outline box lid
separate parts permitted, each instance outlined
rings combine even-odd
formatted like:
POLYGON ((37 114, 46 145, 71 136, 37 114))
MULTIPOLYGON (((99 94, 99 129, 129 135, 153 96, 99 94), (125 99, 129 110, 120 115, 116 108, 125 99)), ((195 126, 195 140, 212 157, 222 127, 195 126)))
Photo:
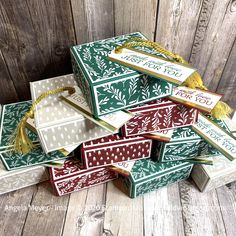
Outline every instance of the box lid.
MULTIPOLYGON (((12 138, 15 131, 20 121, 24 115, 30 108, 33 102, 29 101, 22 101, 24 102, 13 103, 5 105, 2 106, 2 110, 0 128, 0 151, 13 146, 12 143, 12 138)), ((39 141, 38 137, 35 133, 30 130, 27 129, 27 133, 32 142, 37 142, 39 141)))
POLYGON ((150 159, 142 159, 144 160, 140 160, 136 161, 131 171, 130 176, 131 180, 135 183, 141 182, 152 179, 170 172, 185 168, 189 166, 192 166, 193 164, 185 162, 178 161, 174 162, 169 162, 163 163, 155 162, 150 159))
POLYGON ((81 145, 83 149, 89 150, 90 149, 94 149, 98 147, 100 148, 104 146, 105 147, 110 147, 122 144, 134 143, 139 141, 143 141, 147 140, 151 141, 151 139, 148 139, 144 137, 139 136, 133 137, 122 137, 117 134, 113 134, 115 135, 110 135, 105 137, 94 140, 89 141, 84 143, 81 145))

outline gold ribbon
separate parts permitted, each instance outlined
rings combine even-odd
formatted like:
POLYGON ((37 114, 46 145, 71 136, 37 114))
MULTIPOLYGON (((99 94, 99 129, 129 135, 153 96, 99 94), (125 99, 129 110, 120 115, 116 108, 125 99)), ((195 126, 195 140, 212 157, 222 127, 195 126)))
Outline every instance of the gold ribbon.
MULTIPOLYGON (((123 44, 119 46, 115 49, 115 53, 122 53, 122 49, 125 48, 131 48, 135 46, 140 46, 149 47, 154 49, 158 52, 164 55, 171 61, 173 61, 181 63, 186 65, 190 65, 188 62, 183 59, 180 55, 172 53, 155 42, 140 38, 133 38, 129 40, 128 40, 123 44)), ((208 90, 206 86, 204 84, 199 73, 196 70, 192 75, 187 78, 182 85, 190 88, 195 89, 208 90)), ((212 110, 211 112, 211 116, 218 119, 227 117, 228 116, 232 113, 232 109, 225 103, 221 101, 220 100, 212 110)))
POLYGON ((26 123, 28 118, 33 118, 34 116, 34 112, 35 108, 42 100, 50 95, 51 95, 63 92, 64 91, 68 91, 70 95, 71 94, 75 92, 75 89, 72 87, 63 87, 47 91, 41 94, 32 105, 29 111, 25 113, 25 114, 19 123, 15 132, 15 134, 13 137, 13 143, 14 151, 17 152, 24 154, 25 154, 31 151, 35 146, 29 138, 26 132, 26 123))

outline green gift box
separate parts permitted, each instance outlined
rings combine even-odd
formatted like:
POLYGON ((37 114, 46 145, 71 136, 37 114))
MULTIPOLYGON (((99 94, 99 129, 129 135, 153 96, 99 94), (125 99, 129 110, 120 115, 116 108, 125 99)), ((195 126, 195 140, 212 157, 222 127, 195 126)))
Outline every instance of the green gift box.
MULTIPOLYGON (((208 143, 195 132, 193 131, 191 127, 184 127, 175 129, 171 138, 170 142, 154 141, 152 153, 151 157, 154 161, 165 162, 192 159, 201 156, 213 155, 217 155, 220 153, 213 146, 208 143)), ((224 122, 224 121, 214 119, 214 122, 221 126, 223 129, 229 130, 224 122)))
MULTIPOLYGON (((114 49, 129 39, 134 37, 145 38, 141 33, 137 32, 108 39, 98 41, 75 46, 71 47, 72 66, 76 80, 84 95, 93 113, 96 117, 139 104, 159 98, 171 95, 172 91, 172 85, 166 82, 143 74, 113 62, 108 59, 108 54, 114 49)), ((150 51, 155 54, 161 55, 151 49, 145 48, 146 51, 150 51)))
POLYGON ((168 185, 172 183, 181 181, 188 178, 192 170, 193 164, 185 162, 171 162, 163 163, 155 162, 150 159, 140 160, 136 161, 128 177, 122 177, 122 179, 129 196, 132 198, 134 198, 140 195, 156 190, 160 188, 168 185))

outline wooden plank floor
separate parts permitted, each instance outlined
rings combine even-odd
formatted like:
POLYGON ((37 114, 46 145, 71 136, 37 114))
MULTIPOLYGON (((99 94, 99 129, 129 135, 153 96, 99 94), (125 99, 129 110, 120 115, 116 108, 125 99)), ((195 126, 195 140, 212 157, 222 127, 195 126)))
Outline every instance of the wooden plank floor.
POLYGON ((225 235, 230 236, 234 236, 236 232, 236 182, 227 185, 207 193, 200 193, 191 180, 189 180, 163 188, 159 190, 134 199, 130 199, 116 187, 116 183, 112 182, 87 189, 70 195, 59 197, 54 196, 51 191, 50 183, 46 182, 10 193, 0 196, 0 207, 1 211, 0 218, 0 236, 6 236, 22 235, 29 236, 36 235, 51 236, 72 236, 76 235, 87 236, 159 236, 191 235, 208 236, 225 235))

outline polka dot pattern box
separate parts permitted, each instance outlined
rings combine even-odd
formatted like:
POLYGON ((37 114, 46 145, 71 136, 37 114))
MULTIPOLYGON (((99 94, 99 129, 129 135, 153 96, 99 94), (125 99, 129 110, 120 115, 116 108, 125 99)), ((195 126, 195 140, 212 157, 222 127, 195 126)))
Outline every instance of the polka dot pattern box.
POLYGON ((167 130, 180 127, 184 127, 189 126, 193 124, 197 121, 198 113, 196 109, 192 108, 188 108, 182 105, 173 102, 165 98, 166 99, 161 99, 146 103, 147 104, 141 105, 128 110, 136 115, 128 121, 122 128, 122 135, 128 137, 133 136, 142 135, 159 131, 167 130))
POLYGON ((91 141, 86 142, 81 145, 81 157, 83 162, 83 166, 87 169, 96 167, 107 166, 116 163, 141 159, 149 158, 151 154, 152 140, 140 136, 138 137, 130 137, 132 138, 121 137, 115 134, 116 135, 111 135, 106 137, 91 141))
MULTIPOLYGON (((111 133, 83 116, 76 110, 72 107, 65 103, 60 99, 60 95, 56 94, 55 95, 51 95, 42 100, 36 107, 34 116, 35 120, 35 127, 37 131, 43 148, 46 153, 63 148, 69 147, 73 145, 78 145, 82 142, 86 142, 86 141, 99 138, 111 134, 111 133)), ((32 99, 34 101, 44 92, 54 89, 67 86, 72 87, 76 85, 76 83, 72 74, 68 75, 32 82, 30 84, 32 99)))
POLYGON ((112 180, 118 178, 118 174, 108 168, 94 168, 90 170, 82 169, 80 161, 73 159, 68 159, 64 164, 63 168, 49 168, 50 177, 51 183, 53 187, 56 194, 60 196, 81 190, 82 189, 86 188, 107 182, 112 180))

